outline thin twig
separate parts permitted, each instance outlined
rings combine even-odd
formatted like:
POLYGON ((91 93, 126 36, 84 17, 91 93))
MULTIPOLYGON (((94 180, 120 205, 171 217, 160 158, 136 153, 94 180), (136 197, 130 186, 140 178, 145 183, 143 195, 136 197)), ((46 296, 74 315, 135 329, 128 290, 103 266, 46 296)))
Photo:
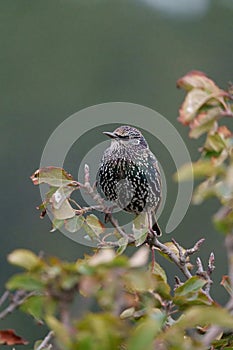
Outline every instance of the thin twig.
POLYGON ((196 263, 198 268, 196 274, 200 276, 205 277, 203 276, 204 272, 203 265, 201 259, 198 257, 197 256, 196 263))
POLYGON ((35 350, 43 350, 45 347, 49 346, 49 343, 54 335, 54 332, 52 331, 50 331, 41 343, 35 350))
POLYGON ((11 302, 0 314, 0 319, 2 319, 13 312, 13 311, 25 302, 25 300, 26 300, 32 296, 38 294, 34 292, 27 293, 27 295, 25 291, 19 290, 14 295, 11 302))
POLYGON ((121 228, 118 223, 116 219, 115 220, 111 214, 108 214, 108 219, 109 221, 118 232, 121 236, 122 237, 126 238, 127 240, 129 237, 121 228))
MULTIPOLYGON (((158 240, 156 236, 154 236, 149 242, 149 246, 150 244, 152 245, 157 248, 158 248, 170 258, 179 268, 187 279, 188 279, 193 276, 192 275, 188 269, 187 264, 185 264, 181 263, 179 257, 165 245, 158 240)), ((148 238, 151 239, 151 237, 148 238)))
MULTIPOLYGON (((233 236, 232 234, 228 234, 225 239, 225 244, 227 253, 228 261, 228 274, 230 282, 231 287, 233 288, 233 236)), ((203 340, 203 345, 207 347, 209 347, 213 341, 214 340, 220 335, 222 331, 222 327, 217 326, 213 325, 215 326, 210 327, 206 334, 204 335, 203 340)), ((233 297, 232 295, 230 299, 228 302, 225 307, 232 315, 233 311, 233 297)))
POLYGON ((5 302, 8 297, 9 297, 10 293, 9 291, 5 291, 1 297, 0 300, 0 306, 5 302))

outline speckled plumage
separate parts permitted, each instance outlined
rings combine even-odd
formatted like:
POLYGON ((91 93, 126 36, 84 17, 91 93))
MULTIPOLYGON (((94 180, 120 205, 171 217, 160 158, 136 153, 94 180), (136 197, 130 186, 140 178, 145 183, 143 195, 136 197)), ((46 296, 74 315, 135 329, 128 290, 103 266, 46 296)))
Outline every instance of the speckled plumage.
POLYGON ((102 158, 100 167, 97 174, 97 187, 104 195, 107 199, 115 203, 124 210, 130 212, 137 214, 146 211, 155 214, 161 201, 161 178, 157 160, 153 153, 151 152, 147 143, 140 131, 135 128, 128 126, 121 126, 114 131, 105 133, 112 139, 110 147, 106 149, 102 158))

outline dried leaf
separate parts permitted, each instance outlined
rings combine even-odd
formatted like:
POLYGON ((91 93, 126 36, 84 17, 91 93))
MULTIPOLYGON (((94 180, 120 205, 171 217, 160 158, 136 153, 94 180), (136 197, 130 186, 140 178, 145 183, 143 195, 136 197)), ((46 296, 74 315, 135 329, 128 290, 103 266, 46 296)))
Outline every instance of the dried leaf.
POLYGON ((58 167, 54 167, 50 166, 51 167, 46 167, 39 169, 36 171, 34 173, 31 177, 31 181, 32 180, 34 185, 36 185, 44 183, 48 184, 51 186, 59 187, 65 185, 74 185, 75 183, 74 178, 63 169, 58 167))
POLYGON ((219 126, 217 130, 218 134, 220 134, 223 138, 228 139, 226 138, 232 137, 232 133, 227 127, 223 125, 224 126, 219 126))
POLYGON ((210 97, 208 93, 205 91, 198 89, 193 89, 187 94, 183 103, 179 111, 179 115, 178 119, 182 124, 186 125, 190 124, 190 123, 195 117, 200 108, 206 103, 207 103, 210 97))
POLYGON ((191 138, 195 138, 195 139, 199 137, 203 134, 210 131, 215 128, 216 128, 216 121, 218 118, 220 114, 221 110, 219 107, 213 107, 215 108, 211 108, 204 112, 198 114, 193 120, 190 124, 190 131, 189 135, 191 138))
POLYGON ((15 334, 15 331, 11 329, 6 329, 8 330, 0 330, 0 344, 5 345, 24 345, 28 344, 28 341, 25 340, 21 337, 15 334))
POLYGON ((188 73, 177 81, 177 87, 185 89, 187 91, 189 91, 194 88, 201 89, 208 91, 210 93, 217 92, 220 90, 216 84, 209 78, 206 75, 206 74, 200 71, 193 70, 188 73))

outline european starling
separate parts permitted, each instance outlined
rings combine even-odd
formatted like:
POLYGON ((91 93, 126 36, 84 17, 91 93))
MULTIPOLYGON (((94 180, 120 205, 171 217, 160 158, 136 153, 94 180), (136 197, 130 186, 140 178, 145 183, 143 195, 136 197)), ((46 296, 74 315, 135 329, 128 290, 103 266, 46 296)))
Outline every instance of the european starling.
POLYGON ((155 218, 155 214, 161 202, 161 178, 157 160, 153 153, 151 152, 147 143, 140 131, 133 127, 129 126, 121 126, 113 132, 103 132, 112 139, 110 147, 105 150, 101 162, 97 175, 97 189, 104 194, 107 200, 114 202, 122 209, 128 212, 134 213, 138 215, 143 212, 147 212, 149 220, 149 230, 158 236, 162 234, 155 218))

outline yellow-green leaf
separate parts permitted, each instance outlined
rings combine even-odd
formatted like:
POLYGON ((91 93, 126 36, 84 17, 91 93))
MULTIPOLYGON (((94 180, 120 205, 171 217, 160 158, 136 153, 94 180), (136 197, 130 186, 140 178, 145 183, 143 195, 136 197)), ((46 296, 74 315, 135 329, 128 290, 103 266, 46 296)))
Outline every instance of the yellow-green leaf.
POLYGON ((63 220, 71 218, 75 216, 75 211, 72 207, 67 199, 62 203, 62 204, 59 209, 57 209, 52 206, 52 209, 51 209, 54 216, 57 220, 63 220))
POLYGON ((8 260, 11 264, 24 268, 28 270, 32 269, 40 265, 42 260, 31 251, 24 249, 17 249, 8 255, 8 260))
POLYGON ((57 339, 61 347, 66 349, 70 347, 71 345, 71 339, 69 334, 66 328, 63 324, 54 317, 52 316, 47 316, 45 319, 50 329, 54 331, 56 339, 57 339))
POLYGON ((83 216, 77 216, 77 215, 72 218, 65 220, 65 226, 66 230, 72 233, 74 233, 81 229, 85 220, 83 216))

